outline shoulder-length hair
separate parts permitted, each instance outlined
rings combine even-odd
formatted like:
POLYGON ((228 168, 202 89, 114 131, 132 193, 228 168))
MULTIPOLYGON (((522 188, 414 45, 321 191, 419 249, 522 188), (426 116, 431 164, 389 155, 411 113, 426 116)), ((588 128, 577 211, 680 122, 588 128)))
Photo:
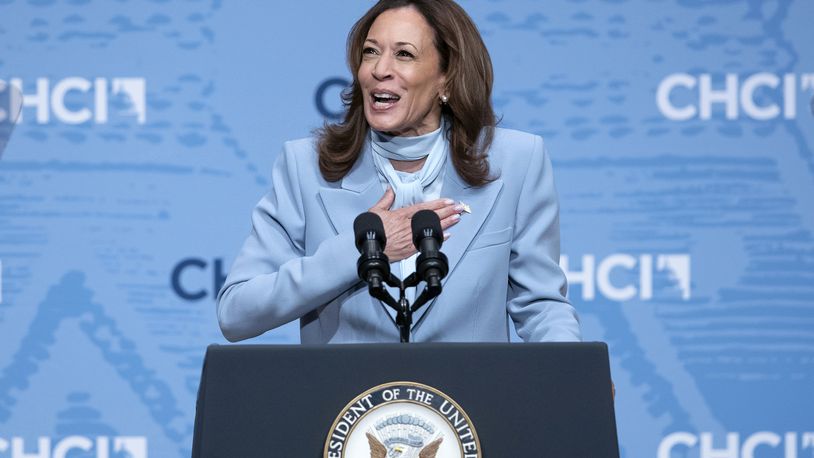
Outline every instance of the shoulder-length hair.
POLYGON ((452 0, 380 0, 352 27, 347 40, 347 62, 353 78, 352 85, 341 94, 346 111, 342 123, 328 124, 317 131, 319 164, 322 177, 331 182, 339 181, 349 172, 361 153, 369 127, 363 111, 364 96, 357 75, 361 62, 364 42, 373 23, 379 15, 388 10, 412 6, 421 13, 435 33, 434 43, 440 55, 441 70, 446 76, 445 92, 449 101, 442 106, 442 113, 450 122, 449 140, 452 162, 458 174, 471 186, 480 186, 495 180, 490 175, 487 153, 493 139, 496 119, 491 103, 493 76, 491 59, 475 24, 464 10, 452 0))

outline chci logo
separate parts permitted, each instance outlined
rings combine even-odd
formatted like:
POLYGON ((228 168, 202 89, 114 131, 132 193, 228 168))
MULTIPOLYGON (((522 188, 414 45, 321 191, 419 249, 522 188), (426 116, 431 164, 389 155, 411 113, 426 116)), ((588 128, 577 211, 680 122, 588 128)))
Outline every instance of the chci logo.
POLYGON ((371 389, 362 394, 345 406, 332 425, 325 443, 324 458, 482 458, 481 449, 475 429, 467 415, 456 402, 443 393, 429 386, 412 382, 392 382, 371 389))

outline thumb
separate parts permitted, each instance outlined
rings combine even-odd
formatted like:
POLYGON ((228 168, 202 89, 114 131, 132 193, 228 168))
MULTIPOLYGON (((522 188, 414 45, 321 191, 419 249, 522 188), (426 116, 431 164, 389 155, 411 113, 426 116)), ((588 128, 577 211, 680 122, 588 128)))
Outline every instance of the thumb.
POLYGON ((383 210, 385 211, 390 209, 393 204, 395 199, 395 195, 391 187, 388 185, 387 189, 382 197, 372 208, 373 209, 383 210))

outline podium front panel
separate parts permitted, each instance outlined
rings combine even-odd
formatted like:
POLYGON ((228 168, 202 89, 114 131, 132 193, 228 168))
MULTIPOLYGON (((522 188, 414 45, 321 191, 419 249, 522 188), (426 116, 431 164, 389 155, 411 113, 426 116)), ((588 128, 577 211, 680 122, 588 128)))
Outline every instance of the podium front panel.
POLYGON ((456 402, 467 415, 477 433, 482 456, 489 458, 544 457, 592 458, 619 457, 607 349, 603 343, 506 344, 388 344, 374 345, 282 346, 254 345, 212 346, 208 349, 198 399, 193 457, 293 457, 322 458, 329 430, 348 403, 372 388, 392 382, 414 382, 435 388, 456 402))

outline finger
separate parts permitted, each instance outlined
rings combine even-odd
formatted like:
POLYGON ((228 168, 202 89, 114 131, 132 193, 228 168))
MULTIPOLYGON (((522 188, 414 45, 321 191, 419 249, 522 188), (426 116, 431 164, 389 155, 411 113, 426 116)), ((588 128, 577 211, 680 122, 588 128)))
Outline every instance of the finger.
POLYGON ((420 203, 413 205, 409 207, 412 211, 414 213, 420 210, 426 209, 431 210, 437 210, 443 208, 447 206, 454 206, 455 202, 451 199, 446 198, 442 198, 420 203))
POLYGON ((435 210, 435 212, 439 217, 442 220, 456 214, 460 215, 462 210, 456 205, 450 205, 444 207, 440 209, 435 210))
POLYGON ((408 207, 404 207, 398 211, 403 211, 403 216, 410 218, 419 211, 426 210, 437 211, 445 207, 455 208, 454 201, 442 199, 437 199, 437 200, 416 204, 408 207))
POLYGON ((460 221, 460 215, 456 213, 454 214, 441 220, 441 224, 442 230, 445 230, 450 227, 456 224, 460 221))
POLYGON ((394 192, 390 186, 388 186, 383 196, 371 209, 385 210, 389 210, 392 206, 394 202, 395 196, 394 192))

